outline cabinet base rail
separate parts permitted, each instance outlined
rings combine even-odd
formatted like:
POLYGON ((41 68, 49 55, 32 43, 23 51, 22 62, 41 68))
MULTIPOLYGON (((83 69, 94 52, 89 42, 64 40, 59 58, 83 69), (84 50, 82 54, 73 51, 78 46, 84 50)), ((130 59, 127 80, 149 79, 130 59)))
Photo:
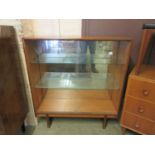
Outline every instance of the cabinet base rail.
MULTIPOLYGON (((112 119, 118 119, 115 117, 111 117, 113 116, 104 115, 106 116, 102 116, 102 118, 100 117, 81 117, 83 116, 75 117, 69 117, 71 118, 97 118, 101 119, 102 123, 102 128, 105 129, 108 123, 108 119, 114 118, 112 119)), ((48 114, 45 116, 44 116, 46 119, 47 126, 49 129, 52 125, 53 119, 56 118, 70 118, 68 117, 56 116, 55 117, 48 114)))

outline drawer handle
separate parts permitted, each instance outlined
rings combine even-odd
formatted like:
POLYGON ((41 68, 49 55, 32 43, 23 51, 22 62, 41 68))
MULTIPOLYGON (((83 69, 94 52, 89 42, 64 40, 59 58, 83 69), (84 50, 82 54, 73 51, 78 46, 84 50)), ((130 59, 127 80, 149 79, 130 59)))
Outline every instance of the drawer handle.
POLYGON ((143 113, 144 111, 144 107, 142 106, 141 105, 138 109, 139 114, 140 113, 143 113))
POLYGON ((144 96, 148 96, 149 95, 149 91, 145 90, 143 90, 143 94, 144 96))

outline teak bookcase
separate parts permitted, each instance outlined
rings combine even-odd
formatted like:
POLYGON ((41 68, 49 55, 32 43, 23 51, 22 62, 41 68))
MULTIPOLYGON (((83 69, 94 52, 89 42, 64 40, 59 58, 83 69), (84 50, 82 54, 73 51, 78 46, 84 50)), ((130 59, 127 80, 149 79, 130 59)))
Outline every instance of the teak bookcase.
POLYGON ((52 117, 70 117, 93 118, 99 118, 103 119, 103 127, 105 127, 108 118, 117 118, 119 108, 121 100, 124 82, 128 66, 130 54, 131 42, 130 38, 118 37, 85 37, 81 38, 24 38, 23 40, 26 59, 34 106, 35 112, 37 117, 47 117, 47 125, 50 126, 52 117))

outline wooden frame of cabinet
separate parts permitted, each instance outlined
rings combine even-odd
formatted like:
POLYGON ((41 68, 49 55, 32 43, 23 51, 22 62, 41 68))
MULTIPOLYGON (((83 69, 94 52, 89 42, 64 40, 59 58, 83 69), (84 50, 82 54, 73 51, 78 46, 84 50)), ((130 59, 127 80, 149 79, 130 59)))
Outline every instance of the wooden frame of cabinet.
POLYGON ((140 73, 142 65, 143 65, 143 61, 147 51, 148 45, 152 35, 152 33, 155 33, 155 29, 144 29, 143 31, 143 35, 141 43, 141 45, 138 58, 135 68, 135 72, 137 76, 139 73, 140 73))
POLYGON ((129 60, 130 58, 130 54, 132 43, 129 38, 121 37, 93 37, 71 38, 50 38, 38 37, 36 38, 23 38, 24 49, 25 53, 27 66, 29 77, 30 82, 33 101, 35 113, 37 117, 45 117, 47 120, 47 125, 50 126, 51 122, 51 118, 56 117, 69 117, 92 118, 99 118, 103 119, 103 127, 105 127, 107 122, 107 118, 117 118, 118 113, 122 95, 125 78, 127 72, 129 60), (43 40, 84 40, 82 41, 88 40, 111 41, 115 41, 119 43, 113 47, 114 55, 119 57, 119 62, 126 60, 124 65, 118 64, 108 64, 108 72, 110 73, 112 72, 115 78, 119 83, 119 89, 115 90, 75 90, 45 89, 47 88, 35 88, 36 82, 42 77, 42 73, 46 70, 46 65, 42 64, 35 64, 31 63, 31 59, 35 57, 33 49, 31 46, 33 43, 33 41, 40 41, 43 40), (126 46, 119 49, 121 40, 122 41, 126 42, 126 46), (68 96, 64 99, 59 96, 68 96))

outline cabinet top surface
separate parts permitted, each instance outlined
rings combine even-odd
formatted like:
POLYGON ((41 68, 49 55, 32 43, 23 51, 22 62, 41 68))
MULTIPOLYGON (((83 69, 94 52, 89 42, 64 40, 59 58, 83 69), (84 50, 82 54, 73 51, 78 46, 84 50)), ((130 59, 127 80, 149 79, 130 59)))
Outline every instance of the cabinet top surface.
POLYGON ((96 37, 98 36, 90 37, 74 37, 76 36, 68 37, 59 37, 43 36, 35 36, 31 37, 23 37, 23 40, 96 40, 111 41, 131 41, 131 38, 127 37, 117 36, 104 36, 96 37))
POLYGON ((133 70, 130 75, 131 76, 135 78, 140 78, 138 79, 146 80, 150 81, 155 82, 155 66, 147 65, 143 65, 141 68, 141 70, 139 74, 137 76, 135 73, 135 67, 133 70))

